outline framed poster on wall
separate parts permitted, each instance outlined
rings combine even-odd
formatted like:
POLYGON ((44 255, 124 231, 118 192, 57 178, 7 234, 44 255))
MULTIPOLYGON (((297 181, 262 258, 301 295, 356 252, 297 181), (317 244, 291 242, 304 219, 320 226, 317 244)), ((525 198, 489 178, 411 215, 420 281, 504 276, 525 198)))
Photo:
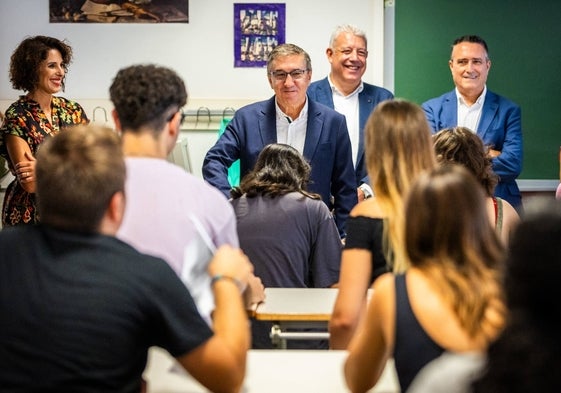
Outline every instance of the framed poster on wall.
POLYGON ((128 1, 118 0, 49 0, 49 19, 50 23, 167 23, 189 23, 188 0, 132 0, 128 1))
POLYGON ((278 45, 285 43, 285 4, 276 3, 274 4, 255 4, 239 3, 234 5, 234 67, 262 67, 266 66, 268 56, 272 49, 278 45))

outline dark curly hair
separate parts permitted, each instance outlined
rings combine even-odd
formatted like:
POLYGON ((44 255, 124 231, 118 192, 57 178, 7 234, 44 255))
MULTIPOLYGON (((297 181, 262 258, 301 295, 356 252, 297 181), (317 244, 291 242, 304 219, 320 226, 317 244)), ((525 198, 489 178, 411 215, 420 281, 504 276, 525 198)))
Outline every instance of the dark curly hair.
POLYGON ((561 384, 561 343, 559 309, 561 269, 561 201, 535 199, 525 206, 525 215, 515 231, 511 241, 506 266, 505 286, 507 302, 510 315, 503 333, 488 349, 488 363, 483 375, 473 384, 473 391, 477 393, 491 393, 553 392, 558 391, 561 384))
POLYGON ((262 195, 267 196, 274 197, 287 194, 291 192, 299 192, 304 195, 313 199, 321 199, 319 195, 305 191, 308 182, 311 169, 310 165, 298 151, 289 145, 277 143, 267 145, 260 153, 253 169, 242 180, 239 187, 234 188, 231 192, 232 198, 236 199, 245 194, 249 197, 254 197, 262 195))
MULTIPOLYGON (((24 39, 11 55, 9 74, 13 89, 22 90, 26 92, 31 92, 35 90, 39 81, 39 68, 42 62, 46 60, 50 50, 55 49, 59 51, 62 57, 63 62, 62 66, 67 74, 68 67, 72 59, 72 49, 67 43, 56 38, 45 36, 35 36, 24 39)), ((65 77, 62 82, 62 89, 64 92, 65 82, 65 77)))
POLYGON ((468 128, 464 127, 452 127, 440 131, 433 136, 433 142, 438 164, 453 163, 457 163, 467 168, 484 188, 487 196, 493 196, 495 188, 498 182, 498 176, 493 172, 491 159, 487 155, 487 151, 480 137, 468 128))
POLYGON ((188 96, 184 82, 176 72, 168 68, 152 64, 134 65, 119 70, 110 87, 110 96, 120 121, 122 130, 132 131, 133 132, 145 127, 158 132, 164 125, 178 110, 186 104, 188 96))

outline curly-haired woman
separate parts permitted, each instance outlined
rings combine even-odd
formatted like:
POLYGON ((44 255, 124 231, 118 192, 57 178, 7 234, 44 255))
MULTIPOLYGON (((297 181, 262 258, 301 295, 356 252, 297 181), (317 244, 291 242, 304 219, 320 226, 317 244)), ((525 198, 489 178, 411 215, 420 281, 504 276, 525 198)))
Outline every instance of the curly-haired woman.
POLYGON ((53 136, 66 126, 89 122, 82 107, 77 103, 55 95, 64 89, 66 72, 72 59, 72 48, 66 43, 53 37, 41 36, 25 38, 11 55, 9 74, 12 87, 17 90, 22 90, 28 94, 22 96, 5 111, 5 119, 0 130, 0 155, 6 159, 15 179, 8 185, 2 210, 2 226, 11 226, 22 223, 27 224, 38 223, 38 217, 35 204, 35 154, 38 147, 45 137, 53 136))

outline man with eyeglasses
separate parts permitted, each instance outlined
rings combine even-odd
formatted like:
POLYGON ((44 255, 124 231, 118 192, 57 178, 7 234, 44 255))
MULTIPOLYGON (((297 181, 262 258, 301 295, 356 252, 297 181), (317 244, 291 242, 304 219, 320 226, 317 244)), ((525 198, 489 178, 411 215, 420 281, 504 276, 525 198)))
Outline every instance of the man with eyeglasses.
POLYGON ((345 238, 345 223, 350 211, 357 202, 351 146, 344 116, 335 111, 307 98, 307 89, 311 80, 312 69, 309 55, 301 48, 292 44, 283 44, 274 48, 268 58, 267 71, 269 83, 276 94, 268 100, 251 104, 239 109, 216 143, 207 153, 203 165, 203 178, 228 196, 231 188, 227 178, 228 167, 236 160, 240 159, 240 172, 241 178, 252 169, 261 150, 270 143, 283 143, 293 146, 309 161, 311 168, 309 191, 320 194, 323 200, 333 211, 336 223, 341 237, 345 238))
POLYGON ((487 89, 486 83, 491 64, 489 57, 487 44, 481 37, 474 35, 465 35, 454 40, 449 64, 455 89, 440 96, 429 100, 422 104, 428 121, 434 132, 450 127, 461 126, 467 127, 477 133, 489 149, 487 154, 492 161, 493 170, 500 178, 495 190, 495 195, 507 201, 518 210, 522 207, 521 195, 516 180, 522 170, 523 148, 520 107, 515 103, 487 89))
POLYGON ((331 65, 330 74, 324 79, 311 83, 308 92, 310 98, 332 108, 345 115, 352 147, 358 199, 360 200, 372 196, 372 190, 369 184, 364 158, 364 127, 370 114, 378 103, 394 97, 392 93, 384 88, 363 82, 362 77, 366 69, 368 55, 366 34, 355 26, 349 25, 343 25, 337 27, 331 35, 330 44, 326 51, 327 58, 331 65))
MULTIPOLYGON (((110 87, 110 96, 115 108, 113 115, 116 127, 121 132, 127 170, 126 193, 128 199, 124 219, 117 236, 142 252, 160 257, 165 260, 186 283, 202 315, 210 325, 214 305, 210 283, 204 276, 194 275, 195 270, 205 272, 209 259, 186 256, 186 250, 197 246, 200 238, 197 224, 208 235, 211 249, 226 244, 239 247, 234 211, 227 200, 215 189, 177 165, 168 162, 166 158, 174 147, 179 134, 183 115, 181 111, 187 100, 187 92, 183 80, 174 70, 155 65, 131 65, 119 70, 110 87)), ((246 302, 262 300, 263 290, 260 280, 252 276, 246 302)), ((198 249, 200 256, 210 255, 210 250, 198 249)))

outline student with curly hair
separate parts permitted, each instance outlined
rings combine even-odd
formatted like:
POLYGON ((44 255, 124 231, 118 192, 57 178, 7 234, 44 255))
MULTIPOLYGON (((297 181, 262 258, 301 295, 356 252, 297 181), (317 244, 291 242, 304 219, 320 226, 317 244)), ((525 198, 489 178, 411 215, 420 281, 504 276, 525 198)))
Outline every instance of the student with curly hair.
MULTIPOLYGON (((207 254, 224 244, 238 247, 235 217, 227 199, 213 187, 165 159, 176 144, 183 118, 181 108, 187 103, 188 95, 184 81, 174 70, 154 64, 135 64, 123 68, 118 71, 110 86, 110 98, 115 107, 113 117, 116 127, 121 132, 127 170, 126 191, 128 202, 123 222, 116 236, 131 244, 141 251, 164 259, 186 283, 203 317, 210 323, 214 306, 210 278, 205 273, 209 259, 207 254), (208 245, 202 244, 200 232, 207 236, 208 245)), ((263 289, 259 280, 252 276, 246 299, 248 303, 263 298, 263 289)))
POLYGON ((519 221, 519 215, 509 202, 493 195, 498 181, 498 176, 493 172, 492 162, 481 139, 476 133, 465 127, 452 127, 440 131, 433 136, 434 146, 437 160, 440 164, 457 163, 466 167, 476 178, 484 188, 487 198, 487 210, 491 220, 504 244, 507 245, 512 232, 519 221))

